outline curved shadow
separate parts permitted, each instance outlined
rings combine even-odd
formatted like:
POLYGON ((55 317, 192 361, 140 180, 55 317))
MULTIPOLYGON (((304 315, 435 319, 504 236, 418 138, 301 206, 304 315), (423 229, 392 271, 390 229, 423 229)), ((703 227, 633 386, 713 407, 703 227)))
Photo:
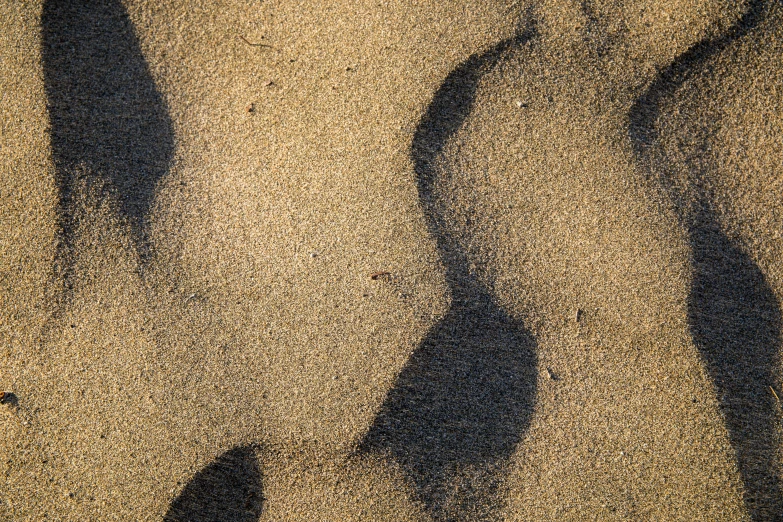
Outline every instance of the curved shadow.
POLYGON ((434 200, 434 185, 438 177, 444 175, 434 164, 451 137, 460 129, 472 110, 476 92, 481 78, 495 66, 505 53, 514 48, 523 45, 535 36, 535 28, 531 25, 513 37, 500 42, 485 52, 473 54, 447 75, 435 94, 415 131, 411 147, 411 155, 417 180, 418 193, 424 209, 430 231, 437 240, 441 250, 448 248, 445 242, 448 235, 446 229, 440 222, 439 212, 434 200))
POLYGON ((102 187, 104 194, 111 193, 123 218, 128 222, 141 260, 145 261, 149 255, 146 219, 152 203, 157 182, 167 173, 174 149, 173 130, 165 102, 156 87, 143 56, 130 19, 120 0, 88 1, 66 0, 45 0, 42 12, 42 49, 45 89, 48 101, 52 153, 56 170, 56 182, 59 193, 57 267, 67 289, 76 225, 76 185, 78 181, 102 187))
POLYGON ((232 449, 221 455, 206 467, 197 473, 171 505, 163 520, 167 522, 255 522, 260 518, 263 506, 262 478, 256 458, 254 446, 240 446, 232 449))
MULTIPOLYGON (((714 383, 744 486, 745 505, 753 520, 762 521, 783 519, 783 488, 779 474, 777 426, 780 420, 775 398, 770 387, 775 384, 781 343, 781 312, 780 305, 760 268, 721 228, 712 209, 710 198, 702 187, 696 186, 697 203, 692 211, 679 210, 689 235, 693 276, 688 302, 688 320, 692 336, 714 383)), ((658 76, 643 95, 638 98, 630 112, 629 132, 639 161, 653 171, 657 171, 660 182, 673 194, 677 192, 667 174, 667 158, 656 146, 659 137, 657 126, 663 107, 690 78, 704 71, 710 59, 755 28, 763 18, 767 9, 763 0, 753 0, 737 24, 721 36, 700 42, 680 56, 658 76)), ((709 173, 696 166, 697 176, 702 178, 709 173)), ((706 157, 709 153, 709 147, 705 143, 700 153, 706 157)))
POLYGON ((638 97, 629 112, 629 135, 637 155, 642 157, 648 154, 647 149, 657 141, 658 135, 656 125, 662 105, 690 78, 701 71, 708 60, 722 51, 733 42, 746 35, 760 23, 766 10, 765 0, 749 0, 748 7, 736 24, 720 36, 701 40, 679 56, 668 66, 660 72, 642 95, 638 97))
POLYGON ((457 132, 471 111, 479 81, 507 51, 528 41, 534 35, 531 27, 524 32, 496 45, 485 53, 473 55, 448 75, 436 93, 415 133, 411 149, 420 197, 430 231, 436 239, 447 271, 446 276, 452 295, 452 305, 445 317, 431 330, 403 368, 360 447, 361 452, 387 452, 400 464, 414 484, 418 495, 435 520, 488 520, 496 513, 499 503, 495 496, 506 462, 513 454, 529 424, 536 394, 537 370, 536 342, 530 332, 507 315, 493 300, 490 293, 470 271, 467 256, 449 236, 440 216, 433 192, 436 177, 448 174, 436 169, 435 163, 450 137, 457 132))

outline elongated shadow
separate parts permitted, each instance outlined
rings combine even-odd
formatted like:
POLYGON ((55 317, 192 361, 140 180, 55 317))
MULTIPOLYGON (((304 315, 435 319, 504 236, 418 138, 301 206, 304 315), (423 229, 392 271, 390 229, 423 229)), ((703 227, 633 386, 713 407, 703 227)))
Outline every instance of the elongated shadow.
POLYGON ((156 87, 143 56, 132 24, 121 0, 45 0, 42 13, 42 47, 45 88, 48 100, 52 152, 56 170, 56 182, 59 194, 59 241, 57 255, 58 270, 68 285, 76 224, 77 184, 100 187, 104 195, 111 194, 122 217, 128 222, 140 257, 144 262, 149 255, 147 219, 157 182, 167 173, 174 149, 172 125, 163 99, 156 87))
MULTIPOLYGON (((714 383, 744 485, 744 501, 753 521, 783 520, 783 490, 780 477, 778 430, 779 416, 771 386, 777 383, 778 352, 781 342, 781 308, 760 268, 740 247, 729 239, 718 223, 708 195, 701 185, 702 180, 710 175, 709 162, 699 161, 696 166, 685 166, 696 173, 697 179, 692 189, 697 197, 696 207, 680 210, 680 216, 688 230, 694 275, 688 301, 688 317, 691 333, 714 383)), ((658 145, 658 125, 664 116, 661 112, 687 80, 704 71, 710 59, 755 28, 763 17, 766 10, 763 1, 752 1, 742 18, 726 34, 697 43, 665 69, 636 102, 630 113, 629 131, 640 163, 651 169, 676 200, 683 200, 676 190, 668 159, 658 145)), ((704 158, 709 156, 709 146, 705 142, 698 151, 704 158)), ((706 140, 710 133, 703 129, 702 138, 706 140)))
POLYGON ((449 175, 435 167, 436 158, 470 113, 480 78, 509 50, 528 41, 534 32, 530 28, 522 34, 500 43, 485 53, 472 56, 448 75, 434 97, 416 131, 411 149, 422 205, 445 264, 452 297, 452 305, 445 317, 433 328, 402 370, 359 449, 363 452, 387 452, 400 464, 414 484, 420 499, 435 520, 490 520, 502 504, 495 498, 506 464, 528 427, 536 396, 537 368, 536 344, 532 334, 497 306, 490 293, 469 271, 467 257, 448 233, 433 194, 433 186, 438 176, 449 175))
POLYGON ((232 449, 221 455, 206 467, 197 473, 173 502, 164 518, 164 522, 255 522, 261 517, 263 505, 262 479, 255 453, 255 446, 240 446, 232 449))
POLYGON ((746 506, 755 521, 780 520, 783 516, 783 499, 777 457, 779 442, 778 431, 779 417, 771 387, 776 384, 776 369, 778 365, 778 351, 781 341, 781 310, 777 300, 759 267, 748 255, 730 241, 708 213, 690 232, 693 254, 694 277, 688 303, 688 317, 692 335, 702 355, 714 383, 744 484, 746 506))

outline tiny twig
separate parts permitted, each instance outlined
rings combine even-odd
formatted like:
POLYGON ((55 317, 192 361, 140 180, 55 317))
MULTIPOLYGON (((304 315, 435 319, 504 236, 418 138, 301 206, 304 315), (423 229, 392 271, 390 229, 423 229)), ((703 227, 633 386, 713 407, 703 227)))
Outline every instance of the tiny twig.
POLYGON ((778 401, 779 403, 781 402, 779 397, 772 386, 769 386, 769 388, 775 397, 778 401))
POLYGON ((247 44, 251 46, 260 47, 272 48, 272 46, 267 44, 261 43, 253 43, 248 40, 242 35, 237 35, 239 38, 247 44))
POLYGON ((388 276, 392 275, 389 272, 385 271, 379 271, 371 274, 370 277, 372 280, 376 280, 383 276, 388 276))

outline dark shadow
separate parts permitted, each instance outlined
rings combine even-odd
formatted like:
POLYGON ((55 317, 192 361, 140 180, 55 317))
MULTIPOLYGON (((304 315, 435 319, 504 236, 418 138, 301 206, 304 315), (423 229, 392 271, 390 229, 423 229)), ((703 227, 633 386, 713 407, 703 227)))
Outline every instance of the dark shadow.
MULTIPOLYGON (((783 490, 780 479, 778 427, 780 420, 776 398, 771 388, 777 383, 778 352, 781 342, 781 308, 759 267, 720 227, 708 196, 701 183, 709 174, 709 144, 710 129, 697 129, 693 137, 705 141, 700 148, 701 159, 686 167, 696 174, 696 185, 691 187, 697 199, 696 208, 679 208, 680 217, 688 229, 693 267, 693 279, 688 301, 688 317, 691 333, 714 383, 744 486, 744 500, 753 521, 783 520, 783 490)), ((660 73, 644 94, 638 98, 629 114, 629 131, 639 162, 652 173, 678 202, 688 199, 678 194, 673 179, 669 179, 670 163, 658 142, 662 110, 689 79, 699 74, 709 73, 710 60, 736 40, 746 35, 758 25, 767 10, 764 1, 752 0, 740 20, 723 35, 697 43, 660 73)))
POLYGON ((140 257, 144 262, 149 255, 146 219, 152 203, 157 182, 167 173, 174 149, 173 130, 165 102, 156 87, 143 56, 130 19, 120 0, 45 0, 42 13, 42 49, 44 78, 51 129, 51 143, 59 195, 59 241, 57 253, 58 272, 68 286, 75 229, 76 182, 101 188, 105 195, 110 193, 116 201, 117 208, 129 225, 140 257))
POLYGON ((714 384, 745 487, 744 500, 753 521, 783 520, 783 500, 777 455, 779 446, 778 425, 780 420, 776 399, 770 387, 776 384, 776 369, 779 363, 778 351, 781 341, 781 310, 777 300, 760 269, 750 257, 730 241, 708 214, 690 232, 693 253, 694 277, 688 301, 688 317, 692 336, 703 357, 714 384))
POLYGON ((360 446, 360 451, 389 453, 402 467, 415 486, 419 498, 435 520, 475 521, 492 519, 501 504, 495 495, 507 463, 528 427, 536 396, 537 360, 534 336, 496 305, 489 291, 470 272, 466 255, 451 238, 440 216, 433 192, 436 177, 448 175, 434 165, 450 137, 454 135, 470 113, 479 81, 507 51, 528 41, 534 31, 528 31, 498 44, 485 53, 473 55, 447 76, 431 102, 416 131, 411 148, 421 201, 431 231, 438 242, 452 296, 452 305, 445 317, 433 328, 402 370, 369 431, 360 446))
POLYGON ((537 367, 535 341, 529 332, 509 318, 479 286, 460 290, 447 315, 429 334, 404 367, 362 444, 362 451, 388 451, 403 468, 412 480, 422 501, 436 520, 487 520, 498 502, 494 497, 505 461, 512 456, 530 421, 536 393, 537 367))
POLYGON ((243 446, 232 449, 216 458, 212 463, 197 473, 173 502, 164 518, 164 522, 255 522, 261 517, 263 503, 262 479, 257 460, 254 446, 243 446))

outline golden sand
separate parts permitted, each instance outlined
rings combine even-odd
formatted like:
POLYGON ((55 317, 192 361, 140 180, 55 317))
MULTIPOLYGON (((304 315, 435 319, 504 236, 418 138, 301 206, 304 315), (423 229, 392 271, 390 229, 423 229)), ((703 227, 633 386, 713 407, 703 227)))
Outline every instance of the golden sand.
POLYGON ((776 0, 724 3, 716 0, 461 2, 336 0, 332 2, 107 0, 88 6, 62 0, 0 2, 0 355, 0 388, 10 393, 0 406, 0 520, 39 520, 770 520, 783 515, 780 426, 783 271, 783 4, 776 0))

